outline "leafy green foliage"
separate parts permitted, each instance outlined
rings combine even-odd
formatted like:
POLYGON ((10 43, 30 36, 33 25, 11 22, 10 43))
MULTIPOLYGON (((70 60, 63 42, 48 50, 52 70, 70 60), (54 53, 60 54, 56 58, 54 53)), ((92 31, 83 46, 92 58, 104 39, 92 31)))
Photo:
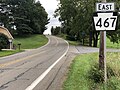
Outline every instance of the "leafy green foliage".
POLYGON ((0 50, 3 49, 7 48, 9 44, 9 42, 7 36, 6 36, 2 34, 0 34, 0 50))
MULTIPOLYGON (((55 18, 56 16, 60 16, 59 20, 63 23, 62 24, 63 29, 62 27, 63 32, 69 36, 74 37, 76 36, 76 40, 83 41, 83 45, 84 43, 84 42, 82 34, 84 31, 85 35, 84 39, 89 39, 89 45, 92 46, 97 47, 98 42, 99 38, 99 33, 100 35, 99 31, 96 31, 93 25, 93 14, 95 11, 95 3, 100 1, 96 0, 60 0, 60 3, 58 8, 55 12, 55 18)), ((117 44, 120 39, 120 28, 119 30, 120 23, 118 22, 118 26, 117 31, 112 31, 114 32, 108 31, 107 34, 108 38, 113 42, 117 44)), ((116 7, 120 8, 119 7, 120 2, 117 0, 116 0, 116 7)), ((118 16, 118 21, 119 21, 120 18, 118 16)), ((107 0, 108 2, 113 0, 107 0)))
MULTIPOLYGON (((102 70, 100 69, 98 64, 96 64, 92 66, 90 71, 89 72, 89 77, 88 75, 89 79, 90 79, 94 81, 96 83, 104 83, 104 70, 102 70)), ((116 75, 113 69, 109 66, 107 66, 107 79, 111 78, 111 77, 116 75)))
POLYGON ((0 5, 2 9, 1 8, 0 15, 1 13, 0 19, 0 23, 2 23, 5 27, 9 29, 12 34, 15 35, 20 36, 30 34, 42 34, 46 28, 45 25, 48 24, 48 15, 45 10, 41 5, 40 2, 35 2, 35 0, 5 0, 2 2, 0 2, 0 5))
POLYGON ((52 26, 51 31, 53 35, 59 35, 61 32, 61 28, 57 26, 54 28, 52 26))
POLYGON ((51 30, 51 32, 54 36, 54 27, 52 25, 51 30))

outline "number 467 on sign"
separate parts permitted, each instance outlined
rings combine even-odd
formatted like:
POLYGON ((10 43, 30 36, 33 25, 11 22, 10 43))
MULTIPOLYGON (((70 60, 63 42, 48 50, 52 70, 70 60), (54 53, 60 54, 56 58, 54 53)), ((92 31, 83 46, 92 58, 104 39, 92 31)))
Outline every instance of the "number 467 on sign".
POLYGON ((96 30, 100 31, 104 30, 102 31, 109 30, 115 30, 116 29, 117 21, 117 13, 115 12, 106 12, 104 13, 95 13, 93 17, 94 21, 94 25, 96 30))

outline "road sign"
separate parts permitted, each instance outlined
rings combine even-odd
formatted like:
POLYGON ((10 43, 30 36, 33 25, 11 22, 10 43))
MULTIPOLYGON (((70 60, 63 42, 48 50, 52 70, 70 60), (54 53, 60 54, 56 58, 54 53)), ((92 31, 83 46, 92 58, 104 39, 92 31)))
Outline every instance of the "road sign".
POLYGON ((93 16, 95 28, 97 31, 101 31, 114 30, 116 29, 117 17, 117 12, 107 12, 103 13, 105 12, 101 12, 99 13, 95 13, 95 15, 93 16))
POLYGON ((96 3, 96 10, 97 12, 101 12, 114 11, 115 10, 115 6, 114 3, 96 3))

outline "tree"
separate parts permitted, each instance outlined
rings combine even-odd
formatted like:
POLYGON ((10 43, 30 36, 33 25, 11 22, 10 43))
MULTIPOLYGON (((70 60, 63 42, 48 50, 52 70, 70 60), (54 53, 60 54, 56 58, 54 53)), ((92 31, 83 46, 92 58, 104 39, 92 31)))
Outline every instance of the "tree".
POLYGON ((55 35, 59 35, 60 33, 61 27, 56 26, 54 29, 52 25, 51 30, 52 34, 55 35))
POLYGON ((70 34, 71 26, 73 20, 76 15, 76 11, 75 7, 74 3, 75 5, 74 0, 60 0, 60 4, 58 9, 54 12, 56 12, 56 15, 54 16, 60 15, 60 16, 59 20, 64 23, 61 23, 64 25, 64 29, 67 34, 69 35, 70 34))
POLYGON ((6 47, 10 44, 9 43, 7 36, 6 36, 2 34, 0 34, 0 52, 2 48, 3 49, 8 48, 6 47))
POLYGON ((3 0, 2 4, 0 5, 4 5, 0 7, 4 8, 5 6, 5 12, 9 12, 4 14, 7 14, 2 16, 5 16, 0 18, 1 21, 5 26, 6 27, 15 35, 19 36, 23 35, 36 34, 42 34, 46 29, 45 25, 48 24, 48 15, 43 7, 41 6, 40 2, 35 2, 35 0, 3 0))
MULTIPOLYGON (((96 31, 93 25, 93 21, 92 16, 93 18, 93 14, 95 11, 95 3, 99 1, 93 0, 60 0, 60 3, 58 9, 54 12, 56 13, 55 16, 60 16, 60 19, 59 20, 61 21, 65 31, 67 35, 68 35, 75 38, 75 37, 78 38, 74 40, 85 41, 81 39, 83 39, 83 33, 82 35, 83 31, 85 35, 84 39, 89 39, 89 45, 92 46, 96 47, 99 39, 99 31, 96 31)), ((117 35, 114 33, 118 33, 120 32, 119 28, 116 32, 112 33, 113 32, 108 32, 108 35, 107 36, 112 40, 110 41, 116 42, 115 38, 120 35, 115 36, 117 35)), ((118 7, 120 2, 117 0, 116 0, 117 4, 117 8, 118 7)))
POLYGON ((51 30, 52 35, 54 35, 54 27, 52 25, 51 30))
POLYGON ((46 30, 45 24, 46 26, 49 22, 48 23, 49 19, 47 18, 48 14, 44 11, 46 10, 41 6, 40 2, 36 2, 34 5, 33 10, 31 7, 32 10, 30 14, 31 15, 30 22, 31 20, 30 24, 31 22, 30 26, 33 26, 31 27, 35 29, 34 32, 34 33, 38 33, 42 34, 44 31, 45 30, 46 30))
POLYGON ((11 10, 9 9, 9 5, 6 5, 8 4, 4 1, 6 0, 1 0, 0 3, 0 22, 1 26, 3 26, 7 27, 10 22, 11 18, 12 20, 11 14, 11 10))

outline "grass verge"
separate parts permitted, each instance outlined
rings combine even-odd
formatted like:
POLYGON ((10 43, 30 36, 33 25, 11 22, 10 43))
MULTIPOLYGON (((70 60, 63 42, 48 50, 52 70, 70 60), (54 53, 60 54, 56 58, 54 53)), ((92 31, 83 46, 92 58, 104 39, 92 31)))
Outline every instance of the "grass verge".
POLYGON ((120 49, 120 42, 118 43, 114 43, 110 41, 111 40, 107 38, 106 41, 106 46, 107 48, 111 48, 120 49))
POLYGON ((71 41, 66 39, 67 34, 66 36, 66 34, 59 34, 61 35, 57 35, 57 36, 66 40, 67 40, 70 45, 75 45, 76 46, 82 44, 78 41, 71 41))
MULTIPOLYGON (((63 90, 105 90, 104 84, 102 83, 96 83, 92 80, 89 77, 90 73, 89 73, 93 65, 94 66, 98 61, 98 54, 96 53, 92 53, 94 54, 83 54, 79 56, 78 56, 74 59, 72 64, 71 65, 68 75, 68 76, 65 82, 64 81, 63 90)), ((120 66, 119 68, 120 64, 120 59, 118 54, 120 54, 120 53, 108 53, 107 56, 108 56, 107 59, 108 62, 107 63, 112 69, 116 74, 115 76, 110 76, 112 77, 108 79, 107 83, 106 90, 120 90, 120 66)))
POLYGON ((43 35, 33 35, 29 37, 15 38, 14 43, 18 49, 18 45, 20 42, 21 46, 21 49, 32 49, 40 47, 44 45, 48 42, 48 39, 43 35))
POLYGON ((15 44, 16 50, 6 50, 0 51, 0 57, 2 57, 14 54, 20 52, 25 51, 22 49, 32 49, 40 47, 44 45, 48 42, 48 39, 43 35, 33 35, 28 37, 24 37, 20 38, 22 37, 18 38, 15 38, 13 43, 15 44), (21 50, 18 50, 19 47, 18 46, 19 42, 21 45, 21 50))
POLYGON ((0 51, 0 57, 2 57, 10 55, 24 51, 22 50, 2 50, 4 51, 0 51))
POLYGON ((70 45, 75 45, 76 46, 80 45, 80 42, 78 41, 74 41, 66 40, 68 41, 70 45))
MULTIPOLYGON (((111 48, 120 49, 120 41, 119 43, 115 43, 111 42, 109 38, 106 38, 106 46, 107 48, 111 48)), ((66 40, 68 41, 70 45, 82 45, 82 42, 78 41, 74 41, 66 40)), ((68 35, 64 34, 60 34, 62 35, 57 35, 57 36, 62 38, 65 39, 66 39, 66 36, 68 35)), ((84 43, 86 44, 84 45, 89 45, 88 41, 84 43)), ((99 47, 99 41, 98 39, 98 43, 97 47, 99 47)))

